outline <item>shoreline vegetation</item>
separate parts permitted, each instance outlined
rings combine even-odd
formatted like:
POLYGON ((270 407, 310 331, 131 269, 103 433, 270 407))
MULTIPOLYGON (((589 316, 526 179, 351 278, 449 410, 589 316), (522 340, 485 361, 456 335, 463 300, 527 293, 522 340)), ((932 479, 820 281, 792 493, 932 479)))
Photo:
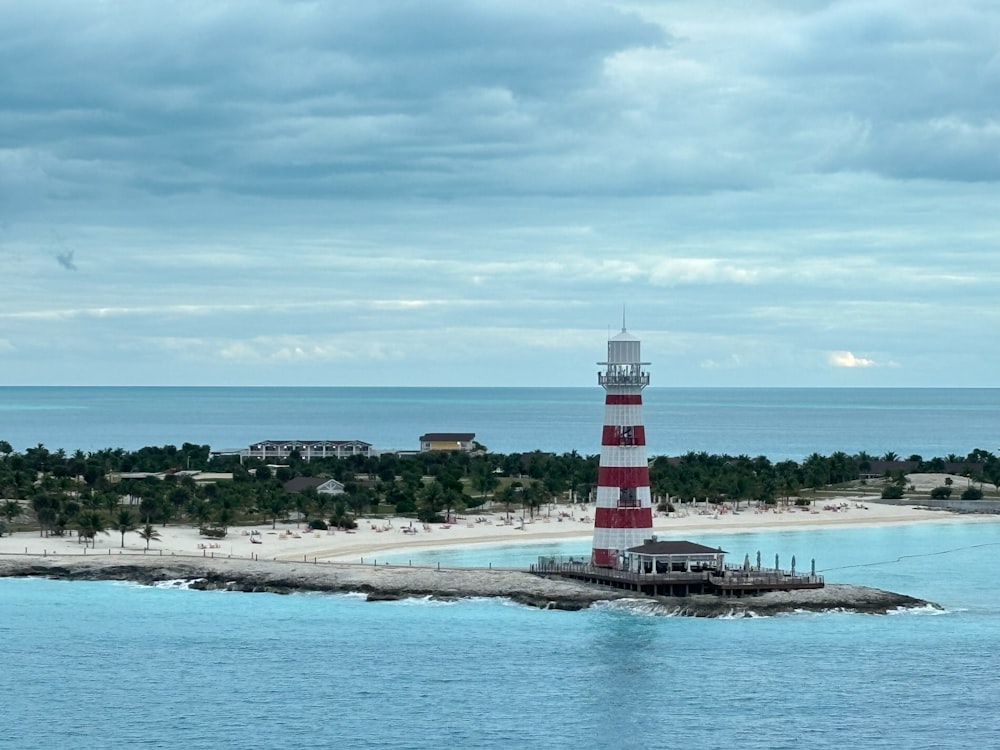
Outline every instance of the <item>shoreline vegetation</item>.
MULTIPOLYGON (((209 460, 207 445, 81 454, 50 453, 40 446, 18 455, 0 440, 0 576, 125 580, 146 584, 185 579, 192 588, 274 592, 315 591, 364 593, 369 599, 495 597, 543 608, 582 609, 598 602, 641 599, 635 594, 532 575, 524 569, 411 567, 405 554, 434 548, 544 543, 592 535, 597 457, 535 453, 506 455, 438 453, 304 462, 293 456, 282 466, 209 460), (339 491, 330 497, 313 490, 287 491, 291 479, 335 480, 339 491), (203 484, 194 480, 209 471, 213 479, 203 484)), ((969 455, 965 475, 926 471, 861 480, 856 456, 845 470, 838 455, 772 465, 764 458, 694 455, 651 462, 650 480, 655 506, 654 531, 661 539, 708 531, 726 532, 996 520, 996 493, 987 487, 977 513, 949 513, 925 507, 937 488, 982 488, 996 459, 984 450, 969 455), (903 498, 881 500, 885 487, 903 487, 903 498)), ((831 609, 878 612, 930 604, 893 592, 828 582, 823 590, 772 593, 740 599, 694 596, 681 599, 647 598, 661 612, 704 616, 831 609)))

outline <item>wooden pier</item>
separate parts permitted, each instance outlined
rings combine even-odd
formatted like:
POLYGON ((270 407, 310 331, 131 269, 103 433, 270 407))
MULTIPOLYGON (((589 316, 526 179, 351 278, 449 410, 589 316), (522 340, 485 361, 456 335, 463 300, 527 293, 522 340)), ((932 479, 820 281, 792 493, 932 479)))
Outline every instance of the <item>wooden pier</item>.
POLYGON ((825 584, 822 576, 811 574, 805 575, 783 570, 726 566, 714 569, 644 573, 596 566, 588 562, 567 562, 554 558, 542 558, 530 567, 530 572, 543 577, 569 579, 654 596, 680 597, 698 594, 732 597, 754 596, 773 591, 823 588, 825 584))

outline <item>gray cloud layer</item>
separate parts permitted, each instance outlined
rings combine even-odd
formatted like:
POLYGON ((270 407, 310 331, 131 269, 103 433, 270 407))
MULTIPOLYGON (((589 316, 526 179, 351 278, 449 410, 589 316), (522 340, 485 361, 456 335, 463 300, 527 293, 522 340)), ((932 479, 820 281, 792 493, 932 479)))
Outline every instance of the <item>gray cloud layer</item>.
POLYGON ((704 2, 290 2, 107 2, 98 5, 51 1, 0 6, 0 258, 11 289, 0 304, 0 358, 6 382, 589 384, 606 330, 624 301, 666 384, 995 385, 996 364, 982 336, 999 322, 990 294, 998 282, 996 184, 1000 175, 1000 13, 991 2, 959 2, 914 10, 906 2, 769 2, 745 6, 704 2))

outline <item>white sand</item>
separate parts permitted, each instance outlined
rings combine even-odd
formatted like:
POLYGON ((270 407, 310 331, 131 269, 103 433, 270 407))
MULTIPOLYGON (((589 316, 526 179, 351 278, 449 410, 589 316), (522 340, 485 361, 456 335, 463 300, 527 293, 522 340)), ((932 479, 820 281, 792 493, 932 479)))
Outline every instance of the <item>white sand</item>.
MULTIPOLYGON (((412 523, 413 533, 403 532, 411 527, 410 519, 362 519, 356 531, 311 532, 294 523, 279 523, 274 530, 268 524, 249 527, 231 527, 226 538, 216 541, 199 536, 197 528, 182 526, 157 527, 161 539, 151 542, 148 553, 144 553, 145 543, 135 532, 126 533, 124 549, 120 532, 97 535, 95 548, 85 550, 78 537, 42 537, 36 532, 22 532, 0 538, 0 554, 120 554, 176 555, 294 561, 335 560, 347 562, 410 550, 478 544, 540 543, 549 540, 589 537, 592 533, 594 508, 590 506, 554 506, 550 514, 544 511, 531 522, 506 524, 502 513, 471 513, 452 525, 412 523), (251 544, 250 530, 259 529, 262 544, 251 544), (567 511, 573 512, 573 518, 558 515, 567 511)), ((838 526, 865 526, 912 523, 998 521, 998 516, 959 515, 913 507, 876 504, 863 496, 846 496, 818 501, 815 509, 790 507, 759 511, 743 506, 738 512, 695 509, 677 514, 658 514, 654 519, 654 532, 662 539, 683 539, 691 531, 724 531, 729 533, 791 528, 799 529, 838 526)))
POLYGON ((940 473, 922 473, 906 475, 906 487, 913 486, 916 492, 927 493, 937 487, 947 486, 946 480, 952 480, 952 497, 957 499, 968 486, 978 486, 978 483, 972 481, 967 477, 952 474, 940 473))

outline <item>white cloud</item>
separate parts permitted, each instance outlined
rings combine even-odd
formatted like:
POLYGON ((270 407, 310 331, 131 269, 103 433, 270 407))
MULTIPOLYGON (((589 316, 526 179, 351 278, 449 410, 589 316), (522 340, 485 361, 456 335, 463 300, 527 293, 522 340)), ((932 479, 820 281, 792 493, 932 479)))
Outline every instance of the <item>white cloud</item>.
POLYGON ((843 368, 865 368, 875 366, 876 362, 871 359, 857 356, 853 353, 849 351, 835 351, 828 354, 828 362, 831 366, 843 368))

